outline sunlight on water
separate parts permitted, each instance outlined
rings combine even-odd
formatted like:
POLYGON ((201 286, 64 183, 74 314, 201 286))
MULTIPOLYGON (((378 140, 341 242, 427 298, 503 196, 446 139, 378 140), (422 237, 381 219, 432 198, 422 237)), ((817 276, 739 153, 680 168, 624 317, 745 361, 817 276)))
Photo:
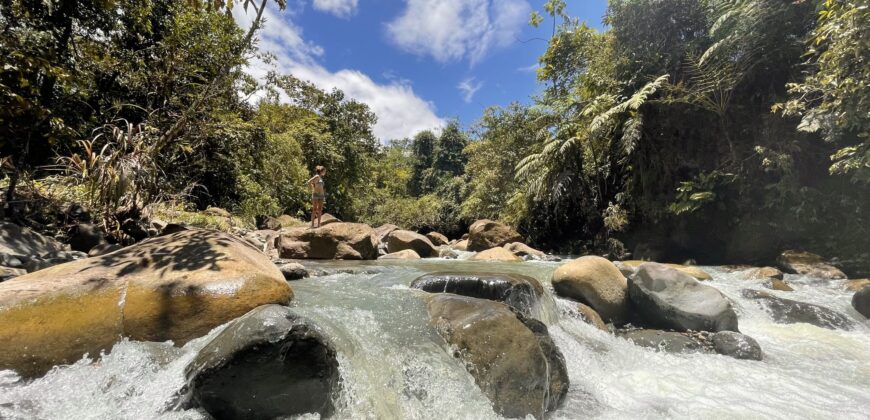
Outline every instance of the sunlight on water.
MULTIPOLYGON (((737 360, 722 356, 701 354, 675 355, 655 352, 598 330, 577 319, 558 314, 574 304, 566 299, 546 297, 538 316, 550 325, 550 332, 566 359, 572 385, 564 406, 552 415, 556 418, 819 418, 867 419, 870 402, 870 325, 849 306, 850 293, 842 289, 842 282, 821 282, 796 276, 787 277, 795 292, 770 292, 787 298, 817 304, 845 314, 857 325, 853 331, 828 330, 805 324, 775 324, 766 310, 739 295, 743 288, 765 290, 760 281, 745 280, 738 274, 705 267, 715 278, 707 283, 721 290, 734 304, 740 315, 740 330, 758 340, 766 355, 763 362, 737 360)), ((291 283, 295 293, 294 311, 313 320, 333 341, 338 349, 342 383, 336 418, 483 419, 498 417, 467 371, 430 326, 421 292, 406 287, 420 274, 437 271, 508 272, 535 276, 549 288, 549 278, 558 263, 476 263, 452 260, 431 260, 407 263, 323 263, 327 275, 291 283)), ((195 410, 169 412, 167 403, 183 385, 183 369, 209 337, 204 337, 177 349, 168 343, 121 342, 96 363, 86 358, 70 366, 58 367, 42 378, 25 382, 9 371, 0 372, 0 419, 198 419, 207 417, 195 410)), ((316 414, 298 417, 315 420, 316 414)))

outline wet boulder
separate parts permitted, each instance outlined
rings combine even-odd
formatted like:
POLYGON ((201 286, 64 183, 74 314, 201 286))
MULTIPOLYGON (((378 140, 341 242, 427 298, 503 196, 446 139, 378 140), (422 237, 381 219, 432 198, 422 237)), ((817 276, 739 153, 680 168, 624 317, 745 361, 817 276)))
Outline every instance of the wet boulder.
POLYGON ((497 247, 478 252, 469 259, 471 261, 480 261, 503 262, 520 262, 523 260, 506 249, 501 247, 497 247))
POLYGON ((387 238, 387 246, 386 248, 389 253, 393 253, 407 249, 414 250, 421 258, 438 257, 438 251, 433 243, 425 236, 415 232, 404 230, 394 230, 387 238))
POLYGON ((412 249, 403 250, 388 254, 378 257, 378 260, 416 260, 421 259, 420 255, 412 249))
POLYGON ((427 299, 427 306, 432 324, 453 351, 454 355, 462 360, 478 386, 491 401, 496 412, 504 417, 523 418, 530 415, 540 419, 560 405, 568 391, 569 381, 564 358, 549 336, 546 327, 540 322, 519 316, 503 303, 450 294, 434 294, 427 299))
POLYGON ((608 332, 609 330, 606 324, 597 312, 592 308, 582 303, 578 303, 576 307, 577 313, 582 320, 587 323, 603 331, 608 332))
POLYGON ((607 259, 596 256, 584 256, 561 265, 553 274, 552 283, 554 289, 558 295, 586 303, 598 312, 605 321, 619 323, 626 321, 629 315, 629 302, 627 292, 627 281, 620 271, 607 259))
POLYGON ((644 326, 672 329, 679 331, 691 330, 708 331, 738 331, 737 316, 728 300, 717 289, 702 284, 687 274, 657 263, 645 263, 640 266, 636 275, 628 280, 628 290, 631 301, 635 309, 636 321, 644 326))
POLYGON ((777 262, 783 271, 794 274, 799 274, 822 279, 845 279, 846 275, 842 271, 826 262, 821 256, 804 251, 796 250, 787 250, 780 255, 777 262))
POLYGON ((297 259, 335 259, 358 260, 374 260, 377 256, 377 243, 373 229, 366 224, 346 223, 332 223, 315 229, 300 227, 282 231, 278 244, 280 258, 297 259))
POLYGON ((123 337, 141 341, 174 341, 178 346, 261 305, 273 303, 286 304, 292 299, 292 291, 280 272, 267 257, 240 239, 215 231, 190 230, 150 239, 107 255, 62 264, 0 283, 0 369, 14 369, 24 376, 40 375, 55 365, 74 362, 87 353, 95 356, 123 337))
POLYGON ((672 353, 704 353, 709 352, 707 348, 695 338, 679 332, 665 331, 646 329, 639 329, 621 332, 619 336, 631 341, 636 345, 643 347, 650 348, 663 352, 672 353))
POLYGON ((794 323, 806 323, 827 329, 852 329, 852 323, 848 317, 833 310, 817 305, 781 298, 764 291, 745 289, 741 292, 743 297, 754 301, 767 310, 776 322, 789 324, 794 323))
POLYGON ((780 291, 789 292, 794 290, 789 284, 782 280, 778 279, 772 279, 769 281, 764 283, 764 286, 770 289, 780 291))
POLYGON ((468 250, 477 252, 486 250, 491 248, 500 247, 513 242, 522 242, 522 236, 508 225, 487 219, 475 221, 469 228, 468 250))
POLYGON ((712 335, 711 340, 714 348, 717 353, 738 359, 751 360, 763 360, 763 353, 761 347, 755 339, 740 333, 729 331, 722 331, 712 335))
POLYGON ((438 232, 430 232, 425 235, 433 244, 433 245, 438 246, 445 245, 449 243, 449 239, 444 235, 438 232))
POLYGON ((851 303, 854 309, 866 318, 870 318, 870 286, 866 286, 854 294, 852 298, 851 303))
POLYGON ((432 293, 448 293, 496 301, 503 302, 526 316, 531 316, 540 299, 544 294, 544 290, 540 282, 531 277, 517 274, 473 273, 475 274, 442 272, 423 275, 412 282, 410 287, 432 293))
POLYGON ((340 377, 335 347, 321 329, 307 319, 294 314, 289 308, 276 305, 267 305, 256 308, 232 322, 204 346, 185 371, 188 384, 182 397, 183 405, 200 407, 215 419, 239 419, 282 418, 315 412, 325 419, 334 412, 333 399, 339 391, 340 377))

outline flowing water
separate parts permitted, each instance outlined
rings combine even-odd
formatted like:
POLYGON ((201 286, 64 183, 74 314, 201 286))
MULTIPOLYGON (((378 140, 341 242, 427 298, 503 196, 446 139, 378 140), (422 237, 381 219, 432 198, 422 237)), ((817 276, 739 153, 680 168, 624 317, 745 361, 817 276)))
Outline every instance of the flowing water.
MULTIPOLYGON (((844 290, 841 282, 819 282, 799 276, 786 277, 795 292, 771 292, 792 299, 817 304, 842 312, 857 323, 853 331, 829 330, 805 324, 776 324, 764 310, 739 295, 742 288, 762 288, 760 282, 742 280, 739 274, 707 267, 715 279, 710 282, 733 301, 738 312, 741 331, 757 339, 766 354, 763 362, 743 361, 717 355, 659 353, 598 330, 565 314, 572 302, 548 296, 536 316, 549 325, 550 332, 566 360, 572 386, 562 408, 552 414, 552 418, 821 418, 870 419, 870 323, 849 306, 850 293, 844 290)), ((369 263, 320 263, 329 275, 293 282, 295 311, 313 320, 332 338, 340 354, 342 389, 335 418, 410 419, 485 419, 498 417, 463 365, 449 354, 443 341, 430 326, 420 292, 407 287, 417 276, 435 271, 508 272, 534 276, 549 288, 549 278, 558 263, 486 263, 450 260, 427 260, 411 262, 369 263)), ((25 382, 9 371, 0 371, 0 419, 197 419, 207 417, 195 410, 167 411, 166 404, 183 384, 183 369, 209 337, 203 337, 177 349, 169 343, 121 342, 97 362, 87 358, 69 366, 59 367, 40 379, 25 382)))

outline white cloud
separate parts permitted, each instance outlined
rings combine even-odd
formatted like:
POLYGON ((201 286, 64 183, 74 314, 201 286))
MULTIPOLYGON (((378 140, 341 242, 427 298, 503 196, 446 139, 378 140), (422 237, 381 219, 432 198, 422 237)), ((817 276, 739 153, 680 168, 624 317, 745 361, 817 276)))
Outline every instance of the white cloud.
POLYGON ((403 14, 387 25, 388 36, 395 44, 405 50, 418 55, 429 55, 441 62, 455 61, 467 59, 473 64, 479 62, 492 49, 506 46, 515 41, 527 19, 531 8, 526 0, 406 0, 406 7, 403 14))
POLYGON ((466 103, 470 103, 477 91, 483 87, 484 82, 476 82, 474 77, 463 80, 457 87, 462 93, 463 99, 466 103))
POLYGON ((313 7, 318 10, 330 13, 341 18, 347 18, 353 15, 356 11, 358 4, 358 0, 313 0, 313 7))
MULTIPOLYGON (((343 69, 332 73, 316 61, 324 54, 322 47, 304 40, 301 29, 292 22, 296 13, 288 9, 283 15, 271 2, 264 15, 266 22, 258 35, 261 50, 271 53, 276 58, 268 64, 258 59, 252 60, 247 70, 253 76, 261 79, 271 70, 286 74, 291 74, 301 79, 306 80, 325 90, 340 89, 349 97, 367 104, 379 119, 373 129, 375 135, 383 141, 412 136, 422 130, 444 126, 446 121, 437 116, 434 104, 417 96, 409 82, 399 79, 383 84, 376 83, 367 75, 355 69, 343 69)), ((243 12, 234 10, 234 16, 241 27, 246 28, 251 25, 251 16, 246 16, 243 12)))
POLYGON ((532 72, 536 72, 537 70, 540 66, 538 63, 536 63, 529 66, 523 67, 518 68, 517 71, 522 72, 527 72, 531 73, 532 72))

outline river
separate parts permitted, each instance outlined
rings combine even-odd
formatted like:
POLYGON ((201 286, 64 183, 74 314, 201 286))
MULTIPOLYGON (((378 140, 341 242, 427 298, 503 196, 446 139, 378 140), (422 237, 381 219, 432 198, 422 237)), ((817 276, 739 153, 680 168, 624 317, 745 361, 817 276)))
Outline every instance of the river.
MULTIPOLYGON (((852 308, 842 281, 820 282, 810 278, 786 275, 795 292, 771 292, 791 299, 817 304, 845 314, 858 325, 853 331, 829 330, 805 324, 776 324, 765 310, 739 295, 744 287, 765 290, 759 282, 748 281, 715 267, 704 267, 714 278, 709 282, 734 302, 742 332, 756 339, 765 351, 761 363, 708 354, 665 354, 642 348, 564 314, 572 302, 548 294, 536 316, 549 325, 551 335, 565 356, 571 384, 565 404, 550 417, 559 419, 580 418, 626 419, 655 418, 769 418, 870 419, 870 323, 852 308)), ((313 320, 332 338, 339 352, 342 380, 335 418, 386 419, 479 419, 498 418, 460 360, 453 358, 431 325, 419 291, 407 288, 421 274, 440 271, 495 272, 519 273, 537 278, 548 288, 550 276, 559 263, 488 263, 436 259, 405 262, 325 262, 308 264, 325 270, 330 274, 293 282, 295 311, 313 320)), ((198 419, 208 417, 195 410, 167 411, 167 403, 183 384, 183 368, 219 329, 178 349, 169 343, 121 342, 96 362, 87 357, 70 366, 57 367, 39 380, 23 381, 10 371, 0 371, 0 419, 198 419)))

